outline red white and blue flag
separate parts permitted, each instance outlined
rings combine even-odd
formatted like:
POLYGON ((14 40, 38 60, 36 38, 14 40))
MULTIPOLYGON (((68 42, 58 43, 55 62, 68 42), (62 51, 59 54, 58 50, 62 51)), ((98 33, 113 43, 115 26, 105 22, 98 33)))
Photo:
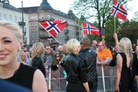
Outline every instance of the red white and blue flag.
POLYGON ((93 24, 82 23, 82 28, 83 34, 87 34, 85 35, 89 34, 97 36, 101 35, 100 34, 99 29, 95 26, 91 25, 93 24))
POLYGON ((40 24, 51 36, 55 36, 59 33, 64 30, 64 27, 65 29, 67 25, 67 21, 55 20, 54 21, 50 21, 40 22, 40 24))
POLYGON ((118 18, 119 18, 125 21, 127 16, 127 12, 125 8, 116 0, 113 1, 112 14, 118 18))

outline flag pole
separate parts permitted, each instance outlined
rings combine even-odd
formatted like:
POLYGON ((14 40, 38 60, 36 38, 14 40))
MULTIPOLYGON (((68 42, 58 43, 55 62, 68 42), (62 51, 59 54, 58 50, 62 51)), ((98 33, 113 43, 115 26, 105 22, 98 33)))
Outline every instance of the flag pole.
POLYGON ((116 33, 116 17, 114 17, 114 33, 116 33))
POLYGON ((55 40, 60 44, 61 44, 55 37, 50 34, 52 38, 53 36, 54 39, 55 40))

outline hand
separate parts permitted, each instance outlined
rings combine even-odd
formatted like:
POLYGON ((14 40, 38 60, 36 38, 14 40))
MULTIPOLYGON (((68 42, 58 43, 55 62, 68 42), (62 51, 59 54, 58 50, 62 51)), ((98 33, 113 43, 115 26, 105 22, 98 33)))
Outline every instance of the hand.
POLYGON ((119 89, 120 88, 116 86, 114 92, 120 92, 119 89))
POLYGON ((114 32, 113 36, 115 40, 118 39, 116 32, 115 34, 114 32))
POLYGON ((133 78, 136 80, 138 80, 138 75, 137 75, 133 78))

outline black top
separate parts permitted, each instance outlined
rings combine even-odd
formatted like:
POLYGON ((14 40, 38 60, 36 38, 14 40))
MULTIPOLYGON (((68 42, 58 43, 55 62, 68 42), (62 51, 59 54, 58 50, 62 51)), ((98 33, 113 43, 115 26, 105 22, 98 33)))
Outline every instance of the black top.
POLYGON ((79 53, 79 57, 84 60, 86 67, 86 72, 87 78, 89 82, 93 82, 94 84, 95 80, 97 83, 97 76, 98 78, 96 63, 97 54, 93 49, 89 48, 83 50, 79 53))
POLYGON ((67 80, 68 82, 79 83, 83 83, 87 82, 86 69, 85 65, 83 60, 76 55, 72 53, 66 56, 65 57, 63 61, 63 66, 67 74, 67 80))
MULTIPOLYGON (((122 87, 124 89, 126 88, 129 89, 131 80, 131 76, 130 67, 127 67, 127 60, 126 55, 122 52, 119 54, 121 55, 123 59, 122 66, 121 76, 120 83, 120 88, 122 87)), ((121 90, 123 91, 120 90, 120 92, 127 92, 129 91, 125 91, 121 90)))
POLYGON ((34 57, 32 61, 32 67, 34 67, 38 69, 40 69, 41 73, 42 72, 45 77, 46 77, 45 68, 44 64, 41 59, 42 58, 34 57))
POLYGON ((4 79, 14 83, 18 84, 24 87, 28 88, 32 90, 33 77, 36 70, 35 68, 31 68, 30 66, 25 65, 21 63, 19 68, 20 69, 16 70, 15 74, 11 77, 7 79, 4 79))

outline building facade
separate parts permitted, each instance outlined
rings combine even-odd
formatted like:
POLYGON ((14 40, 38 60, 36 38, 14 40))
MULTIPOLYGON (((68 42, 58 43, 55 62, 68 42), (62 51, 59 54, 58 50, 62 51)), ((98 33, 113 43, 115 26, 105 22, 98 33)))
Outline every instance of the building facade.
POLYGON ((22 30, 23 35, 24 33, 24 37, 23 40, 24 38, 24 43, 29 45, 30 44, 29 35, 29 29, 28 24, 29 26, 28 22, 29 24, 28 19, 28 15, 22 12, 22 10, 15 7, 11 5, 10 6, 9 0, 4 0, 2 1, 0 0, 0 20, 6 20, 14 22, 20 25, 20 26, 22 30), (22 24, 22 22, 23 20, 25 24, 23 28, 21 24, 22 24), (22 21, 22 15, 24 17, 22 21))
POLYGON ((50 45, 55 43, 56 45, 56 43, 59 44, 57 43, 63 44, 67 42, 70 38, 75 38, 79 39, 79 34, 77 30, 76 32, 76 18, 72 11, 71 10, 66 14, 60 11, 53 9, 47 1, 48 0, 42 0, 42 4, 41 2, 40 6, 34 7, 25 7, 23 8, 24 12, 28 14, 29 27, 30 39, 30 45, 31 45, 35 42, 39 41, 44 43, 45 46, 50 44, 50 45), (47 21, 50 20, 67 20, 68 24, 68 27, 67 27, 60 33, 55 36, 55 39, 54 39, 49 35, 47 31, 42 28, 39 24, 41 21, 47 21))

